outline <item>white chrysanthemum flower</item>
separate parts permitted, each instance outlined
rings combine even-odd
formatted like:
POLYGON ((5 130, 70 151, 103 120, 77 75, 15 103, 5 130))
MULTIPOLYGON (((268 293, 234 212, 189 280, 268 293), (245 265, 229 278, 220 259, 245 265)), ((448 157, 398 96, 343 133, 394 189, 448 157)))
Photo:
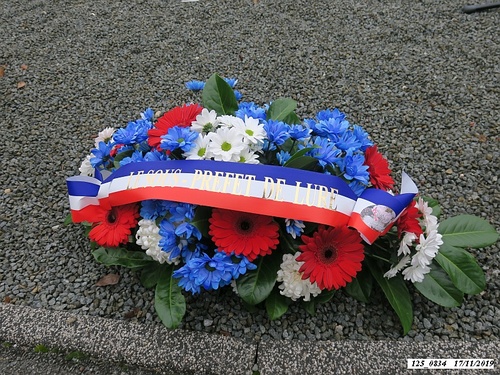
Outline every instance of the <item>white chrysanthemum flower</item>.
POLYGON ((417 253, 421 253, 425 255, 430 261, 435 257, 438 252, 439 248, 443 243, 442 239, 442 235, 437 232, 437 229, 432 229, 427 235, 427 237, 420 235, 420 239, 419 243, 416 247, 417 253))
POLYGON ((191 123, 191 130, 201 133, 207 133, 216 129, 219 123, 215 109, 210 111, 208 109, 204 108, 200 114, 196 116, 196 120, 191 123))
POLYGON ((409 232, 405 232, 405 233, 400 243, 400 245, 398 251, 398 256, 402 255, 406 255, 410 254, 411 250, 410 247, 417 238, 416 234, 409 232))
POLYGON ((437 217, 433 215, 432 214, 432 207, 429 207, 427 202, 420 197, 419 198, 417 202, 417 207, 419 211, 423 214, 423 222, 427 232, 428 231, 438 228, 437 227, 437 217))
POLYGON ((409 255, 405 255, 398 263, 390 268, 384 275, 385 278, 391 278, 395 276, 400 271, 410 262, 410 257, 409 255))
POLYGON ((412 265, 402 271, 405 280, 409 280, 414 283, 418 282, 422 282, 426 274, 430 272, 430 268, 428 266, 412 265))
POLYGON ((245 121, 240 121, 232 125, 236 128, 243 138, 245 143, 259 148, 263 145, 264 139, 267 135, 264 129, 264 124, 259 124, 259 119, 251 118, 245 115, 245 121))
POLYGON ((203 160, 208 159, 211 157, 207 150, 210 140, 207 136, 200 134, 194 143, 195 146, 189 151, 184 153, 183 156, 188 160, 203 160))
POLYGON ((206 151, 210 152, 214 160, 219 161, 233 161, 237 162, 240 158, 240 154, 246 147, 236 129, 225 127, 221 127, 214 133, 210 133, 206 136, 211 140, 206 151))
POLYGON ((136 244, 140 246, 144 250, 146 250, 146 254, 153 258, 155 260, 162 264, 165 263, 172 264, 172 263, 176 264, 180 263, 178 258, 171 260, 169 258, 170 254, 162 250, 159 244, 161 237, 159 234, 159 228, 153 220, 143 219, 138 222, 139 227, 136 234, 136 244))
POLYGON ((248 148, 246 148, 240 153, 240 157, 239 162, 243 163, 252 164, 258 164, 261 162, 257 159, 259 155, 252 151, 248 148))
POLYGON ((218 119, 220 122, 221 126, 232 128, 233 127, 244 127, 244 121, 240 118, 235 116, 227 115, 223 115, 218 117, 218 119))
POLYGON ((94 140, 95 144, 95 148, 98 148, 100 142, 108 142, 112 137, 115 132, 116 129, 112 128, 113 127, 108 127, 98 133, 98 135, 94 140))
POLYGON ((94 169, 91 164, 90 161, 91 158, 95 156, 91 154, 90 154, 83 160, 80 167, 79 166, 80 175, 94 177, 94 169))
POLYGON ((280 294, 290 298, 295 301, 303 296, 304 301, 310 301, 311 295, 315 297, 321 293, 321 289, 317 285, 317 283, 311 283, 309 279, 302 280, 302 273, 298 272, 304 262, 297 262, 296 258, 300 255, 300 251, 294 255, 288 254, 283 254, 283 261, 281 264, 277 274, 277 281, 282 283, 279 286, 280 294))

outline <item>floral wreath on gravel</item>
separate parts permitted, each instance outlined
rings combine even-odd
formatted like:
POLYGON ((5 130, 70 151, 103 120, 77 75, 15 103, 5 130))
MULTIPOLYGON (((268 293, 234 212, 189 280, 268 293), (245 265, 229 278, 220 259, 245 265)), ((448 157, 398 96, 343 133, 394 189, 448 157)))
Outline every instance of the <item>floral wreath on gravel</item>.
POLYGON ((191 104, 174 108, 156 119, 153 110, 147 109, 140 118, 119 129, 105 128, 95 140, 95 147, 80 166, 81 175, 67 179, 71 213, 66 222, 80 222, 86 227, 95 259, 108 266, 117 265, 140 271, 140 279, 145 287, 155 287, 155 309, 162 322, 169 328, 178 327, 185 313, 186 305, 183 291, 194 294, 229 286, 240 296, 246 306, 264 304, 270 319, 276 319, 285 314, 291 301, 301 300, 307 311, 314 315, 316 304, 327 302, 339 288, 362 302, 368 302, 377 284, 401 321, 404 335, 410 330, 413 319, 411 295, 406 283, 411 283, 426 298, 445 307, 460 306, 465 294, 479 294, 485 287, 485 276, 480 266, 466 248, 481 248, 492 244, 499 238, 495 229, 482 218, 464 214, 437 223, 441 210, 436 200, 418 196, 418 188, 404 172, 398 194, 388 163, 361 126, 351 124, 338 109, 320 111, 314 118, 301 120, 295 113, 296 102, 290 99, 278 99, 263 107, 244 101, 235 89, 236 79, 223 79, 214 73, 206 82, 192 80, 185 85, 189 90, 202 91, 201 105, 191 104))

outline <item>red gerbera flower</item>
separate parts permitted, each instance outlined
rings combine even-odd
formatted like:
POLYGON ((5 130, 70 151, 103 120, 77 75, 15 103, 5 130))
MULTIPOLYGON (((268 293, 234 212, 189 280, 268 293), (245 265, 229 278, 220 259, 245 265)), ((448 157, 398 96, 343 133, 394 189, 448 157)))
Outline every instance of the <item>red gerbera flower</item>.
POLYGON ((364 258, 364 247, 361 242, 362 240, 358 232, 345 226, 337 227, 331 227, 319 226, 318 231, 314 233, 312 237, 301 235, 304 245, 298 246, 302 253, 297 257, 297 261, 304 263, 298 271, 303 273, 302 279, 309 279, 311 283, 316 282, 320 289, 338 289, 345 286, 347 282, 350 282, 357 272, 361 270, 361 263, 364 258))
POLYGON ((155 128, 148 130, 148 144, 152 147, 158 147, 161 141, 161 136, 167 134, 169 129, 175 126, 187 127, 190 126, 193 121, 196 120, 196 116, 200 114, 203 108, 197 104, 192 104, 188 105, 185 105, 181 107, 176 107, 167 112, 154 124, 155 128))
POLYGON ((134 204, 129 204, 127 205, 113 207, 109 210, 102 209, 99 214, 96 215, 96 219, 89 233, 89 238, 100 246, 107 247, 116 247, 128 241, 128 237, 131 233, 131 228, 136 227, 139 216, 139 212, 138 205, 134 204))
POLYGON ((397 227, 398 233, 398 237, 401 239, 403 232, 413 233, 419 238, 420 234, 423 234, 423 231, 418 220, 422 215, 416 206, 416 201, 412 201, 412 202, 402 213, 399 217, 395 224, 397 227))
POLYGON ((235 252, 236 255, 244 255, 251 261, 255 260, 259 254, 263 256, 271 253, 276 247, 279 242, 279 225, 274 221, 272 217, 242 212, 219 209, 213 209, 212 216, 209 220, 210 224, 210 228, 209 233, 218 248, 228 254, 235 252))
POLYGON ((376 145, 370 147, 366 149, 365 154, 365 162, 364 164, 368 166, 368 170, 370 177, 370 181, 372 185, 376 188, 384 190, 392 190, 394 183, 394 181, 390 175, 391 173, 388 162, 378 150, 376 145))

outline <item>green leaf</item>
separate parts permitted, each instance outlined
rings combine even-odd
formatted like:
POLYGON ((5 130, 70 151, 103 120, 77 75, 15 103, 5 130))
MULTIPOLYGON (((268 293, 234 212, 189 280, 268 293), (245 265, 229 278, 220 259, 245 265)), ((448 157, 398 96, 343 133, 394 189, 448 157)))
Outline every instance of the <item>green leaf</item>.
POLYGON ((107 266, 113 266, 117 265, 133 269, 139 269, 145 266, 150 264, 155 261, 145 253, 141 251, 130 251, 123 248, 105 248, 101 247, 91 253, 97 261, 107 266))
POLYGON ((471 254, 464 249, 452 246, 445 243, 439 248, 439 251, 435 258, 437 262, 446 272, 455 286, 461 291, 468 294, 479 294, 486 286, 486 282, 484 272, 471 254))
POLYGON ((443 235, 443 240, 447 245, 459 247, 481 248, 491 245, 496 242, 499 236, 494 227, 485 220, 476 216, 470 215, 460 215, 448 219, 440 223, 437 231, 443 235))
POLYGON ((432 208, 432 215, 433 215, 439 218, 439 215, 440 217, 442 211, 438 201, 437 200, 430 197, 422 197, 422 199, 428 203, 428 206, 432 208))
POLYGON ((181 287, 178 286, 178 280, 173 278, 173 266, 171 265, 166 268, 164 273, 157 283, 155 293, 155 309, 159 318, 166 327, 171 328, 177 328, 186 312, 186 305, 185 298, 182 293, 181 287))
POLYGON ((281 227, 279 232, 280 236, 280 243, 279 245, 282 250, 286 253, 295 254, 298 250, 299 252, 299 246, 302 245, 302 242, 297 240, 298 239, 293 239, 293 237, 286 232, 285 225, 283 221, 282 223, 282 227, 281 227))
POLYGON ((455 287, 445 271, 434 263, 430 265, 431 271, 425 275, 423 281, 414 283, 414 285, 418 291, 428 299, 444 307, 453 307, 460 306, 463 300, 463 293, 455 287))
POLYGON ((318 159, 315 158, 310 156, 301 156, 296 158, 291 161, 289 159, 285 165, 286 167, 305 170, 314 170, 318 163, 318 159))
POLYGON ((371 293, 373 285, 373 278, 367 267, 363 267, 361 271, 357 273, 356 277, 351 282, 346 285, 345 290, 349 295, 358 300, 368 304, 371 293))
POLYGON ((292 99, 288 98, 281 98, 272 102, 267 112, 267 120, 285 121, 285 119, 293 113, 297 106, 297 102, 292 99))
POLYGON ((315 149, 315 147, 306 147, 308 148, 304 148, 294 153, 288 160, 284 165, 285 167, 289 166, 287 165, 296 159, 297 159, 305 155, 306 153, 315 149))
POLYGON ((153 262, 146 266, 141 270, 140 276, 140 280, 142 284, 145 288, 151 288, 155 286, 166 271, 168 264, 161 264, 157 262, 153 262))
POLYGON ((312 299, 308 301, 303 301, 302 299, 302 305, 305 311, 308 312, 311 316, 315 316, 316 314, 316 303, 314 299, 312 299))
POLYGON ((210 238, 209 233, 209 221, 208 221, 211 216, 212 208, 204 206, 198 206, 196 210, 195 216, 191 222, 191 224, 195 226, 205 238, 210 238))
POLYGON ((202 93, 202 106, 210 110, 215 110, 218 115, 233 115, 238 108, 238 104, 233 90, 227 82, 216 74, 213 74, 207 81, 202 93))
POLYGON ((63 223, 63 225, 69 225, 73 223, 72 218, 72 216, 70 212, 66 217, 63 223))
POLYGON ((134 150, 127 150, 116 155, 114 159, 113 160, 114 167, 117 169, 120 168, 120 161, 127 157, 131 157, 134 152, 134 150))
POLYGON ((290 125, 296 124, 300 124, 302 122, 295 112, 290 112, 283 120, 283 122, 290 125))
POLYGON ((267 298, 265 302, 266 310, 270 319, 275 320, 279 318, 287 312, 290 301, 288 297, 281 295, 279 291, 279 288, 275 287, 271 293, 267 298))
POLYGON ((313 299, 315 303, 325 303, 331 300, 335 293, 335 290, 331 290, 329 291, 327 290, 323 290, 318 296, 310 298, 313 299))
POLYGON ((282 258, 282 255, 280 251, 274 251, 271 254, 263 257, 259 257, 255 264, 257 265, 257 269, 249 271, 245 274, 239 277, 236 282, 238 293, 243 300, 248 304, 255 305, 265 300, 269 296, 273 289, 277 278, 277 271, 279 270, 282 258))
POLYGON ((411 328, 413 320, 413 312, 410 294, 402 277, 398 275, 392 278, 388 279, 383 276, 384 272, 380 266, 375 260, 366 257, 365 262, 373 276, 382 289, 387 299, 398 316, 402 325, 405 336, 411 328))

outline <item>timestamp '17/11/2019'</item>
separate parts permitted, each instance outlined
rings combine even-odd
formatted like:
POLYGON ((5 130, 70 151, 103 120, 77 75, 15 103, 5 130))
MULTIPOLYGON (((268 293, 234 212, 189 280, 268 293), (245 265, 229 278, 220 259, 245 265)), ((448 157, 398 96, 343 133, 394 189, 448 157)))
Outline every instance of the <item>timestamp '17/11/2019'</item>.
POLYGON ((407 369, 495 369, 495 359, 454 359, 450 358, 440 359, 407 359, 407 369))

